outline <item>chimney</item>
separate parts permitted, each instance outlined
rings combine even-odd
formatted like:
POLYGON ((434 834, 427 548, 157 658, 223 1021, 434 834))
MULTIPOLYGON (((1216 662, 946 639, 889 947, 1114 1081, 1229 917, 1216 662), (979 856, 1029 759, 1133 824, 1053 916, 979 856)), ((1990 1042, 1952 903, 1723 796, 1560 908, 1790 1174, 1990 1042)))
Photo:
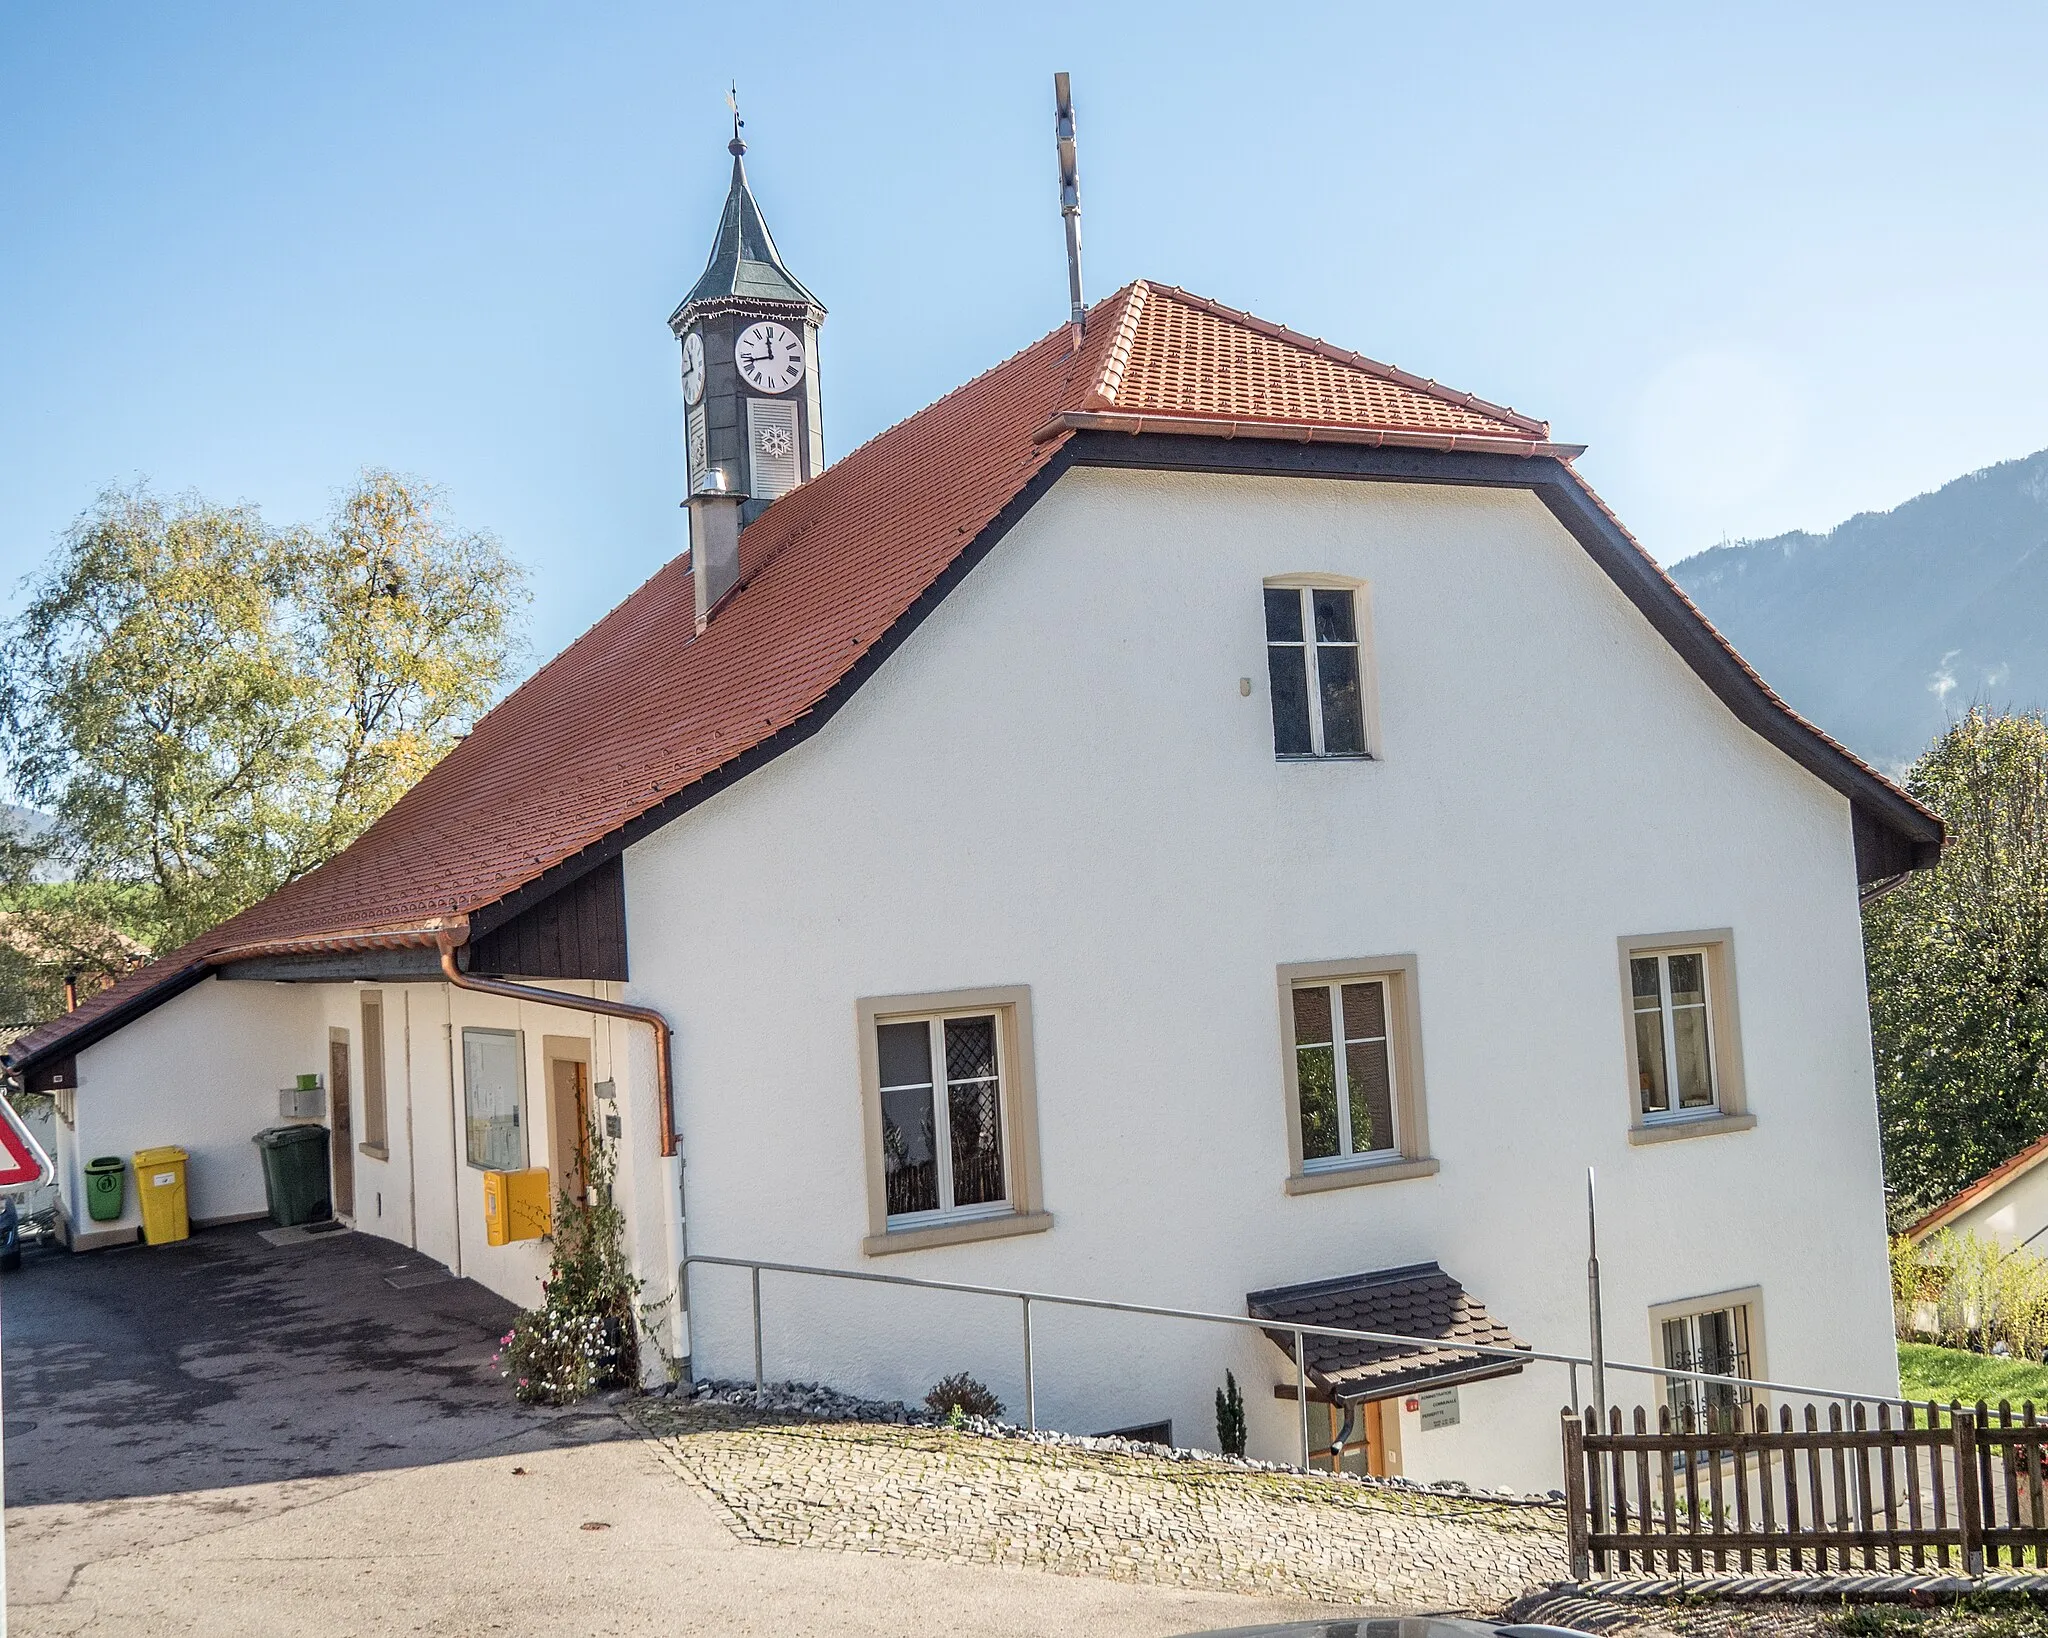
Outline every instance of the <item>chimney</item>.
POLYGON ((688 502, 696 629, 703 632, 718 604, 737 586, 739 578, 738 548, 742 505, 747 497, 732 486, 725 470, 714 466, 702 475, 688 502))

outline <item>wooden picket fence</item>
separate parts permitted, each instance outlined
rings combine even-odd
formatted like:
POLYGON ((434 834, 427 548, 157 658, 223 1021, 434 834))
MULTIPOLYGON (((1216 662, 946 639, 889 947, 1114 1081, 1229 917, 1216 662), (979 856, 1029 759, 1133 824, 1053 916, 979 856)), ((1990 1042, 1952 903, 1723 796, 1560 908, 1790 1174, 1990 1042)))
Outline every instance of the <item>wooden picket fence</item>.
POLYGON ((1704 1574, 1709 1572, 1908 1573, 1931 1570, 2048 1569, 2048 1422, 2038 1421, 2034 1404, 1966 1407, 1855 1405, 1846 1422, 1839 1401, 1822 1414, 1810 1403, 1797 1420, 1790 1405, 1779 1406, 1776 1428, 1766 1406, 1749 1408, 1727 1429, 1709 1432, 1674 1428, 1669 1407, 1660 1407, 1654 1431, 1640 1406, 1625 1429, 1621 1408, 1612 1408, 1605 1430, 1593 1408, 1562 1416, 1573 1576, 1704 1574))

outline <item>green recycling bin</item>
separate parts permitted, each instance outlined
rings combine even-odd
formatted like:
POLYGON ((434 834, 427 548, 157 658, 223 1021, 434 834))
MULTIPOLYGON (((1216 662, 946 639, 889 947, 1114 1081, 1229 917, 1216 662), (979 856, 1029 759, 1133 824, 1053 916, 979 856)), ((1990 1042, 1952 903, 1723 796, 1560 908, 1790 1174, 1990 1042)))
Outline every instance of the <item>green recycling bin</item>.
POLYGON ((101 1156, 84 1165, 86 1201, 89 1217, 95 1221, 114 1221, 122 1217, 125 1201, 125 1162, 120 1156, 101 1156))
POLYGON ((329 1175, 329 1133, 326 1127, 312 1123, 273 1127, 256 1133, 254 1140, 261 1152, 270 1215, 279 1226, 292 1226, 327 1219, 332 1215, 329 1175))

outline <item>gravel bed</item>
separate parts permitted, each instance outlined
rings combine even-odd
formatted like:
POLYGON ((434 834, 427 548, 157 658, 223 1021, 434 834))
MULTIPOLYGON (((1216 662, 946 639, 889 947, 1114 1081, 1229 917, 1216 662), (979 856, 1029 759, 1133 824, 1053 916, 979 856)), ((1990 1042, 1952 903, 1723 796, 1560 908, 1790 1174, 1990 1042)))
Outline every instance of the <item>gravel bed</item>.
POLYGON ((1566 1576, 1562 1512, 1554 1503, 1342 1478, 1122 1440, 1025 1433, 1006 1424, 936 1419, 913 1407, 860 1401, 813 1384, 724 1384, 638 1401, 628 1412, 673 1468, 706 1493, 741 1539, 791 1548, 884 1553, 1305 1599, 1380 1610, 1496 1610, 1531 1587, 1553 1585, 1566 1576))
MULTIPOLYGON (((941 1417, 899 1401, 868 1400, 816 1383, 782 1382, 756 1387, 750 1382, 707 1380, 690 1387, 677 1387, 670 1397, 677 1403, 716 1404, 770 1414, 795 1414, 819 1421, 876 1423, 910 1427, 942 1427, 983 1437, 1021 1441, 1037 1445, 1235 1468, 1247 1472, 1299 1474, 1305 1471, 1294 1465, 1229 1456, 1192 1447, 1172 1447, 1111 1436, 1088 1436, 1043 1429, 1033 1431, 1012 1423, 977 1416, 941 1417)), ((1483 1490, 1453 1479, 1426 1483, 1398 1477, 1386 1478, 1314 1470, 1316 1477, 1409 1494, 1483 1498, 1488 1504, 1556 1508, 1564 1499, 1561 1491, 1528 1496, 1508 1488, 1483 1490)))

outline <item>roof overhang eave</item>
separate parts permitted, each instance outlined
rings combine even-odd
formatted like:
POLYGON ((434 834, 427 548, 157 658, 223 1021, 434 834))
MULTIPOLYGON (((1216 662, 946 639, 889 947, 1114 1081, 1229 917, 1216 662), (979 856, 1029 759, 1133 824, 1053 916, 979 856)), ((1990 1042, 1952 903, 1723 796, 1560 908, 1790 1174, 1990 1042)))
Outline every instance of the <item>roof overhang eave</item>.
POLYGON ((1355 1382, 1334 1378, 1327 1381, 1327 1390, 1337 1403, 1370 1403, 1410 1393, 1512 1376, 1524 1372, 1525 1363, 1493 1359, 1437 1371, 1424 1369, 1355 1382))
POLYGON ((1064 411, 1055 415, 1032 435, 1039 445, 1075 431, 1094 431, 1267 440, 1290 443, 1328 443, 1551 458, 1567 462, 1584 453, 1586 446, 1508 435, 1436 432, 1427 430, 1248 419, 1160 415, 1110 411, 1064 411))
POLYGON ((319 934, 249 942, 212 949, 204 959, 209 966, 220 967, 234 962, 279 956, 336 954, 437 947, 445 934, 458 945, 468 940, 469 916, 459 913, 407 925, 355 928, 319 934))
POLYGON ((467 940, 468 916, 457 913, 421 923, 354 928, 313 935, 244 942, 208 950, 167 969, 159 979, 104 1012, 87 1017, 17 1057, 11 1050, 0 1061, 8 1073, 24 1074, 51 1060, 70 1056, 116 1032, 226 966, 238 962, 278 956, 337 954, 436 947, 445 933, 458 944, 467 940))

